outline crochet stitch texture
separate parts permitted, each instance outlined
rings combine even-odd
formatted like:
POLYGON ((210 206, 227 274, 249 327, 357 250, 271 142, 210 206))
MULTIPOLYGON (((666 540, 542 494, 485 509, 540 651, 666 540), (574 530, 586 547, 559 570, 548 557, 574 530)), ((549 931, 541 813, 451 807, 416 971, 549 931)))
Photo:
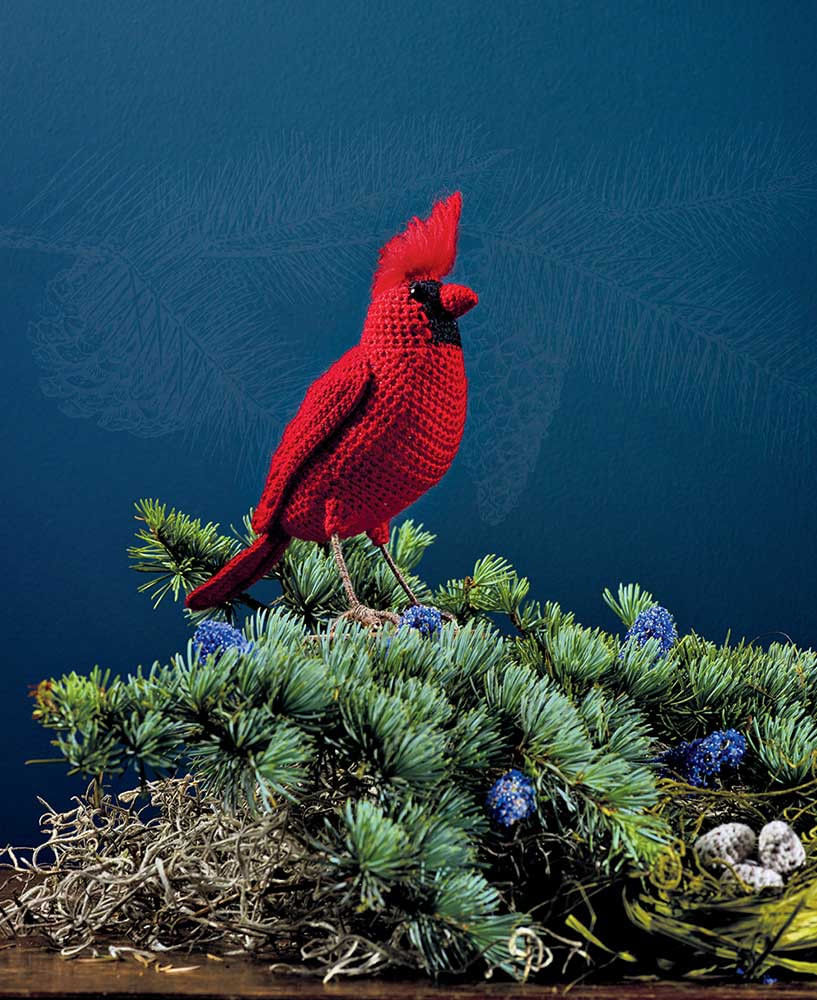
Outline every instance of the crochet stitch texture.
POLYGON ((478 302, 476 294, 465 286, 440 281, 453 268, 462 196, 459 192, 435 204, 427 220, 416 219, 382 248, 361 340, 313 383, 273 455, 264 492, 253 518, 253 529, 259 536, 253 545, 239 553, 219 573, 187 596, 187 607, 201 609, 223 603, 261 577, 280 558, 292 537, 326 543, 334 533, 344 538, 366 532, 377 545, 389 542, 389 521, 435 485, 451 466, 462 437, 466 414, 467 384, 456 319, 478 302))

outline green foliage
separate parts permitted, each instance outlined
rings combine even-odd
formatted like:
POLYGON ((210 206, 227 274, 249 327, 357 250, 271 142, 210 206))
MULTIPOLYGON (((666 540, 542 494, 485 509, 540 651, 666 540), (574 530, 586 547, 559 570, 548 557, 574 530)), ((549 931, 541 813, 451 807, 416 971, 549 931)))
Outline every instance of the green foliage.
POLYGON ((346 800, 342 816, 343 846, 338 854, 331 857, 332 863, 352 873, 352 884, 359 893, 361 905, 365 908, 385 906, 384 894, 397 882, 406 882, 415 865, 415 857, 410 848, 409 838, 403 826, 386 815, 381 807, 368 800, 356 801, 346 800))
POLYGON ((151 579, 139 586, 139 591, 149 593, 155 608, 169 593, 176 600, 205 581, 231 558, 242 547, 239 539, 218 534, 218 525, 211 522, 203 525, 199 519, 193 519, 155 500, 143 499, 136 504, 136 519, 144 523, 144 527, 138 530, 136 536, 140 544, 130 547, 128 553, 135 571, 151 574, 151 579))
POLYGON ((518 972, 509 958, 508 941, 520 922, 515 915, 499 912, 501 901, 498 891, 481 875, 472 871, 447 871, 443 869, 437 873, 433 893, 425 912, 419 914, 409 923, 408 934, 411 941, 425 956, 427 967, 432 973, 467 970, 479 955, 488 965, 518 972))
POLYGON ((346 733, 344 741, 352 758, 358 756, 383 780, 418 788, 429 787, 440 783, 445 773, 444 744, 440 730, 433 724, 412 721, 412 702, 374 688, 350 689, 340 705, 342 719, 346 733))
POLYGON ((602 595, 605 602, 621 620, 628 629, 632 626, 639 614, 652 606, 656 603, 651 594, 642 590, 638 584, 619 584, 617 599, 607 587, 602 595))
POLYGON ((753 748, 758 758, 767 769, 774 783, 791 786, 803 783, 815 776, 817 757, 817 722, 809 715, 792 713, 787 715, 774 714, 754 719, 750 737, 753 748))
MULTIPOLYGON (((39 685, 36 715, 73 771, 101 777, 134 767, 139 775, 186 768, 230 810, 287 810, 288 836, 302 845, 329 883, 327 904, 346 926, 413 952, 431 973, 461 970, 478 961, 519 975, 522 961, 509 950, 509 938, 522 924, 544 933, 527 911, 539 912, 548 893, 548 926, 562 934, 565 916, 591 889, 611 882, 621 870, 644 872, 676 833, 679 812, 696 813, 695 796, 670 800, 654 759, 664 745, 721 727, 741 728, 751 740, 751 761, 743 776, 757 794, 773 789, 796 809, 799 785, 812 777, 817 733, 817 654, 788 645, 714 644, 690 632, 662 659, 653 640, 640 647, 596 628, 584 627, 555 603, 530 600, 530 583, 498 555, 484 556, 468 574, 432 590, 414 573, 434 536, 408 520, 392 531, 389 550, 419 596, 454 616, 435 640, 411 630, 372 632, 336 619, 346 605, 332 556, 318 545, 295 540, 270 575, 281 587, 273 608, 240 594, 226 613, 251 610, 242 626, 250 647, 200 659, 192 645, 163 663, 119 679, 96 667, 85 677, 72 672, 39 685), (500 775, 515 766, 533 778, 537 794, 535 814, 510 831, 491 826, 485 807, 485 792, 500 775), (571 895, 559 891, 568 882, 582 889, 571 895)), ((141 501, 133 568, 150 576, 140 587, 156 604, 168 595, 178 601, 253 538, 249 518, 232 537, 155 501, 141 501)), ((376 607, 403 608, 407 600, 371 541, 362 536, 343 544, 354 585, 362 599, 376 607)), ((626 627, 655 599, 632 583, 602 597, 626 627)))
POLYGON ((509 611, 513 607, 512 600, 518 598, 517 604, 527 594, 528 580, 519 580, 510 564, 504 558, 493 555, 488 555, 477 561, 471 574, 460 580, 450 580, 433 594, 435 606, 452 613, 463 623, 475 617, 485 618, 485 612, 509 611))

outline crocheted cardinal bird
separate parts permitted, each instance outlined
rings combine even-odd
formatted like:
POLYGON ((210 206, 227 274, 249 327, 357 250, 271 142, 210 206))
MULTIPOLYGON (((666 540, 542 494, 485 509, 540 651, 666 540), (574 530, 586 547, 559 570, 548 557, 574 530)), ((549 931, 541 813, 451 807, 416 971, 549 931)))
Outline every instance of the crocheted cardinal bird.
POLYGON ((311 385, 296 415, 287 426, 272 457, 265 489, 251 523, 258 539, 187 596, 186 606, 198 610, 225 603, 262 577, 282 555, 292 537, 331 544, 342 577, 350 607, 347 616, 371 626, 398 619, 394 613, 367 608, 357 601, 343 557, 339 540, 365 532, 380 549, 412 603, 417 601, 388 552, 389 522, 442 478, 454 459, 464 430, 467 385, 457 319, 477 303, 477 295, 467 286, 441 282, 454 266, 462 195, 458 192, 435 203, 428 219, 414 218, 381 249, 361 339, 311 385))

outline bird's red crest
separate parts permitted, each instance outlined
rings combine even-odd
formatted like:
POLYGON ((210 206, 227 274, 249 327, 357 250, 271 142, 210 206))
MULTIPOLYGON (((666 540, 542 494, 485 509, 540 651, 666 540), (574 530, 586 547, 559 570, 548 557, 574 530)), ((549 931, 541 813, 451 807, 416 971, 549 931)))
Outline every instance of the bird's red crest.
POLYGON ((376 295, 411 277, 426 277, 438 280, 450 272, 454 264, 462 199, 460 192, 455 192, 446 199, 436 202, 426 221, 414 216, 403 232, 395 236, 381 249, 372 287, 372 295, 376 295))

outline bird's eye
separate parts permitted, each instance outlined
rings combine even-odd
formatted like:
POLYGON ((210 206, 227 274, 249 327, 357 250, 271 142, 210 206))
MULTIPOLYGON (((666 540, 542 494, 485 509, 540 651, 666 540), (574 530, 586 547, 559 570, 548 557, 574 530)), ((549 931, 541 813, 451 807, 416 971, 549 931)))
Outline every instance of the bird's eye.
POLYGON ((426 301, 428 297, 428 290, 426 286, 423 282, 415 281, 409 287, 409 296, 420 302, 426 301))

